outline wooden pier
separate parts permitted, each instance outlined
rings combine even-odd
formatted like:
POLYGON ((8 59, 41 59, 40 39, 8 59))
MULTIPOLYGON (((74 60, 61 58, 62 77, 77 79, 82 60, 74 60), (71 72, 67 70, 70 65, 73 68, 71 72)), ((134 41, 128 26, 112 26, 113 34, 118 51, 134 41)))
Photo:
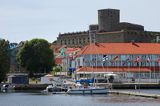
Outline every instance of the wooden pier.
POLYGON ((126 91, 122 91, 110 90, 109 93, 110 94, 125 95, 137 96, 142 97, 154 98, 159 99, 160 97, 160 95, 156 94, 151 94, 139 92, 126 91))

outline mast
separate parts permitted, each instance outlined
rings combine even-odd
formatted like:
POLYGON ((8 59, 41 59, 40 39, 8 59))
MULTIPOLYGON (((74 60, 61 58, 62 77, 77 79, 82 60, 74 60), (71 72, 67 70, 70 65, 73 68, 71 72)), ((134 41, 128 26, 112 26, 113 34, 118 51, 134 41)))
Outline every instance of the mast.
MULTIPOLYGON (((89 45, 90 46, 91 46, 93 42, 94 46, 96 41, 95 37, 96 35, 96 31, 94 30, 89 30, 89 42, 90 40, 89 45)), ((92 55, 94 54, 90 54, 91 65, 90 63, 91 66, 89 66, 93 69, 93 65, 94 65, 93 60, 93 56, 92 55)), ((95 75, 93 70, 92 71, 92 76, 91 74, 92 78, 94 78, 93 84, 95 85, 95 75)), ((97 59, 96 60, 97 62, 97 59)))

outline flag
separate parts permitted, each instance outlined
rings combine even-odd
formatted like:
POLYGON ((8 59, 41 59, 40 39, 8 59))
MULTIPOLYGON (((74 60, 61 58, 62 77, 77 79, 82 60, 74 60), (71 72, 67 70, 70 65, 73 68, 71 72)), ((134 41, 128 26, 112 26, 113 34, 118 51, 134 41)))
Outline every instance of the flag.
POLYGON ((95 63, 96 63, 96 58, 92 58, 92 62, 95 63))
POLYGON ((119 60, 119 56, 115 56, 113 59, 113 61, 118 61, 119 60))
POLYGON ((147 63, 149 63, 151 61, 149 57, 147 59, 147 63))
POLYGON ((109 59, 108 55, 103 55, 103 57, 102 61, 104 62, 109 60, 109 59))
POLYGON ((65 56, 65 48, 61 48, 63 49, 60 49, 60 52, 61 56, 65 56))
POLYGON ((130 60, 129 57, 125 60, 128 61, 130 60))
POLYGON ((138 65, 136 66, 140 66, 140 63, 138 63, 142 60, 141 59, 139 55, 138 58, 137 56, 134 62, 138 65))
POLYGON ((137 56, 135 62, 140 62, 141 60, 141 59, 138 55, 138 58, 137 56))
POLYGON ((77 55, 73 55, 73 59, 74 61, 77 57, 77 55))
POLYGON ((160 56, 157 61, 160 66, 160 56))
POLYGON ((122 65, 124 66, 124 65, 130 60, 128 56, 123 63, 122 65))

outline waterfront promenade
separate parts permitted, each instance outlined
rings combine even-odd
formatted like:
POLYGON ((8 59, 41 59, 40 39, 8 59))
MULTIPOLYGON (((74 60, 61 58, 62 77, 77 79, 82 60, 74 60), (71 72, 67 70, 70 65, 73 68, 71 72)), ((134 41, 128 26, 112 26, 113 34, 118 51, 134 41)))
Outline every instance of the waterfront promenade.
POLYGON ((155 94, 143 93, 139 91, 124 91, 114 90, 110 90, 109 93, 110 94, 124 95, 137 96, 141 97, 154 98, 159 99, 160 98, 160 94, 155 94))
MULTIPOLYGON (((108 87, 112 89, 123 89, 121 90, 126 89, 160 89, 160 84, 158 83, 97 83, 94 85, 104 87, 108 87)), ((20 85, 15 85, 15 90, 42 90, 46 88, 49 84, 18 84, 20 85)), ((3 84, 0 84, 1 87, 3 84)))
POLYGON ((158 83, 98 83, 95 85, 100 86, 104 86, 108 87, 108 86, 113 89, 160 89, 160 84, 158 83))

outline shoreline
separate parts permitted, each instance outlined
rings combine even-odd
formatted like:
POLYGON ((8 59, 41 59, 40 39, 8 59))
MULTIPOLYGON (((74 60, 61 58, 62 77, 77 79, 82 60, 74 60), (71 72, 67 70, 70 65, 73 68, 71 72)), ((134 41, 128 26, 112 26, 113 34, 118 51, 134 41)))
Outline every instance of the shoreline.
POLYGON ((121 91, 115 90, 111 90, 107 93, 111 94, 122 95, 136 96, 141 97, 152 98, 159 99, 160 97, 160 95, 158 94, 153 94, 140 92, 128 91, 121 91))
MULTIPOLYGON (((156 83, 146 83, 148 84, 144 83, 120 83, 106 84, 99 83, 99 85, 97 82, 96 86, 107 87, 109 86, 111 89, 160 89, 160 84, 156 83)), ((15 90, 43 90, 49 85, 51 84, 21 84, 19 85, 15 85, 15 90)))

